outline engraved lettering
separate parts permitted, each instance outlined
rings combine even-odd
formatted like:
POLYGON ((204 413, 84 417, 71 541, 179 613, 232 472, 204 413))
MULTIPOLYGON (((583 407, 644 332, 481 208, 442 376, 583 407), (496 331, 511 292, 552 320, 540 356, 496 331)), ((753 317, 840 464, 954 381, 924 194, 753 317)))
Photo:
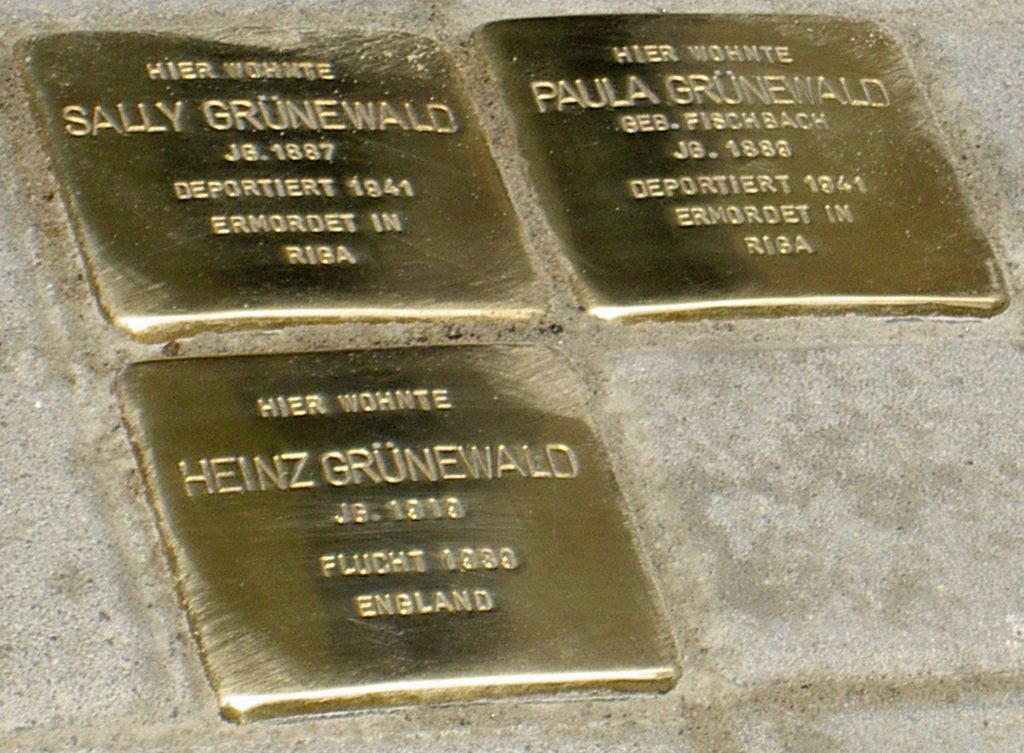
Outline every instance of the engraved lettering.
POLYGON ((231 494, 244 492, 244 487, 240 484, 234 483, 238 478, 237 471, 238 461, 236 457, 231 456, 227 457, 210 458, 209 463, 213 477, 215 494, 231 494))
POLYGON ((213 494, 215 490, 213 478, 208 461, 204 458, 199 461, 200 472, 197 473, 191 470, 189 465, 185 460, 179 461, 178 467, 187 495, 191 497, 193 493, 192 485, 198 483, 203 484, 206 494, 213 494))
POLYGON ((249 214, 211 215, 208 220, 213 235, 302 233, 315 234, 342 234, 359 232, 355 214, 351 212, 331 212, 329 213, 249 214))
MULTIPOLYGON (((295 450, 270 454, 238 455, 178 461, 177 467, 186 496, 305 490, 321 487, 388 486, 410 483, 479 480, 493 481, 512 476, 541 481, 555 481, 577 478, 581 470, 577 452, 568 444, 553 442, 535 446, 526 443, 468 444, 445 443, 419 447, 404 447, 393 441, 378 441, 366 446, 321 451, 295 450)), ((305 396, 290 402, 279 397, 258 398, 255 405, 261 418, 284 418, 283 409, 292 410, 301 404, 306 409, 320 401, 308 401, 305 396)))
POLYGON ((686 49, 694 61, 703 63, 710 62, 716 63, 729 62, 747 62, 777 64, 790 64, 795 61, 788 45, 714 44, 710 45, 688 45, 686 49))
POLYGON ((532 81, 530 85, 537 111, 541 113, 562 112, 575 108, 586 109, 616 109, 660 104, 661 100, 650 85, 639 76, 630 75, 617 82, 609 77, 552 81, 532 81))
POLYGON ((465 473, 455 470, 458 465, 458 447, 453 445, 438 445, 433 448, 438 467, 440 468, 442 479, 448 480, 453 479, 464 479, 467 477, 465 473))
POLYGON ((91 128, 88 120, 86 116, 86 111, 84 107, 76 105, 68 105, 62 109, 62 115, 65 121, 65 131, 72 136, 77 137, 89 135, 91 128))
POLYGON ((460 131, 458 119, 452 107, 446 103, 433 101, 419 102, 409 100, 398 103, 387 100, 356 100, 319 97, 298 100, 276 94, 260 95, 255 98, 205 99, 199 106, 205 126, 216 131, 240 131, 259 132, 269 130, 280 132, 329 131, 383 132, 396 131, 449 135, 460 131))
POLYGON ((185 102, 178 100, 170 103, 164 101, 148 102, 118 102, 111 104, 100 103, 90 106, 74 104, 65 106, 61 111, 64 122, 64 132, 73 137, 98 136, 109 133, 125 136, 166 133, 170 131, 181 134, 185 129, 185 102))
POLYGON ((340 552, 323 555, 318 559, 321 575, 327 578, 353 576, 382 576, 396 574, 424 574, 428 569, 424 551, 419 549, 405 550, 376 550, 352 552, 340 552))
POLYGON ((766 194, 789 194, 793 192, 789 174, 699 174, 697 175, 680 175, 668 177, 646 177, 627 179, 627 188, 633 199, 670 198, 681 196, 713 195, 718 196, 766 194))
POLYGON ((744 246, 750 256, 758 257, 785 256, 796 256, 816 253, 815 249, 804 235, 791 236, 787 235, 778 235, 774 236, 762 235, 760 236, 745 236, 743 240, 744 246))
POLYGON ((441 411, 453 409, 452 402, 447 388, 435 388, 418 387, 408 388, 354 392, 336 395, 336 399, 339 407, 345 413, 388 411, 427 411, 436 410, 441 411))
POLYGON ((547 444, 545 449, 552 473, 555 478, 574 478, 578 476, 580 467, 579 459, 572 448, 564 444, 547 444))
POLYGON ((172 184, 174 195, 179 201, 266 198, 270 199, 287 198, 307 198, 336 197, 337 191, 334 178, 325 176, 297 178, 268 177, 209 179, 175 180, 172 184))
POLYGON ((407 617, 417 615, 444 614, 450 615, 469 612, 482 613, 492 612, 495 608, 495 599, 491 590, 483 588, 425 591, 421 590, 362 594, 354 597, 356 613, 359 617, 366 619, 388 617, 407 617))
POLYGON ((357 258, 346 246, 339 244, 333 246, 317 245, 287 245, 283 247, 288 264, 316 265, 320 266, 346 264, 357 264, 357 258))
POLYGON ((731 71, 715 70, 712 74, 696 73, 666 75, 663 81, 666 102, 680 106, 727 105, 743 104, 750 105, 820 105, 831 104, 853 107, 885 108, 891 106, 892 99, 884 82, 876 78, 862 78, 852 81, 846 76, 771 74, 738 74, 731 71))
POLYGON ((793 205, 789 204, 779 205, 766 204, 760 205, 718 204, 720 205, 689 205, 676 207, 674 210, 677 226, 686 228, 721 225, 762 225, 811 224, 810 207, 806 204, 793 205))
POLYGON ((265 418, 277 418, 299 416, 327 415, 326 400, 323 396, 315 394, 307 395, 281 395, 256 398, 256 406, 258 415, 265 418))
POLYGON ((206 61, 172 60, 146 61, 144 64, 146 72, 149 78, 155 80, 187 80, 210 79, 218 77, 211 62, 206 61))
POLYGON ((310 81, 323 80, 335 80, 336 76, 331 62, 325 61, 259 61, 253 60, 235 61, 222 61, 221 66, 223 72, 226 77, 236 79, 261 80, 266 79, 298 79, 310 81))
POLYGON ((679 62, 679 57, 675 47, 668 44, 630 44, 632 45, 615 46, 611 47, 612 58, 615 62, 625 64, 646 64, 672 62, 679 62))

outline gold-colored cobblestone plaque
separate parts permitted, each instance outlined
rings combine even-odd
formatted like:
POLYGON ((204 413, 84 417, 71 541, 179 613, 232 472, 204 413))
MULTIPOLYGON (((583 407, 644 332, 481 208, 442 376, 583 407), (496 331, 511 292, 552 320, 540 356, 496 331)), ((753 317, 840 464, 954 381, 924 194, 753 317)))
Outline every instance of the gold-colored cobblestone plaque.
POLYGON ((562 689, 599 688, 665 690, 674 682, 673 652, 620 510, 622 500, 606 455, 585 419, 579 388, 563 363, 543 348, 478 347, 391 350, 165 361, 133 365, 124 380, 128 414, 155 507, 206 666, 226 717, 239 720, 348 707, 562 689))
POLYGON ((145 340, 189 333, 212 326, 271 326, 297 321, 468 316, 527 316, 536 307, 532 273, 522 250, 514 217, 472 110, 444 55, 433 42, 404 34, 349 34, 279 46, 233 44, 165 35, 84 32, 35 38, 21 48, 37 113, 104 311, 112 320, 145 340))
POLYGON ((828 18, 772 16, 637 16, 568 17, 497 22, 478 33, 512 110, 527 163, 543 203, 577 273, 584 302, 594 314, 607 318, 735 311, 780 314, 851 309, 890 312, 996 313, 1006 302, 1002 282, 987 241, 973 221, 907 65, 894 43, 871 24, 828 18))

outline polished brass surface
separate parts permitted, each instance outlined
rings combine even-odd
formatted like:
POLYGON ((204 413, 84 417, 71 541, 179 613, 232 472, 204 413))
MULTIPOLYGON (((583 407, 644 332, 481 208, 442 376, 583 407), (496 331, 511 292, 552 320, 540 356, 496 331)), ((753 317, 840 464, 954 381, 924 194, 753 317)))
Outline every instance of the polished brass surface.
POLYGON ((145 340, 189 333, 210 327, 273 326, 295 321, 468 316, 527 316, 536 308, 532 272, 522 250, 514 216, 471 107, 443 54, 432 41, 402 34, 348 34, 277 45, 248 45, 155 34, 82 32, 36 38, 21 48, 36 112, 104 310, 113 321, 145 340))
POLYGON ((930 114, 896 45, 872 24, 823 17, 638 15, 572 17, 503 21, 484 26, 478 36, 511 108, 527 165, 552 224, 578 274, 582 298, 591 312, 604 318, 701 314, 854 310, 991 314, 1005 306, 1005 292, 989 245, 973 219, 935 135, 930 114))
POLYGON ((152 498, 207 669, 225 715, 236 720, 347 707, 550 690, 596 688, 666 690, 675 680, 673 652, 620 510, 622 501, 608 458, 585 419, 580 389, 564 364, 544 348, 466 347, 161 361, 131 366, 123 383, 130 422, 152 498))

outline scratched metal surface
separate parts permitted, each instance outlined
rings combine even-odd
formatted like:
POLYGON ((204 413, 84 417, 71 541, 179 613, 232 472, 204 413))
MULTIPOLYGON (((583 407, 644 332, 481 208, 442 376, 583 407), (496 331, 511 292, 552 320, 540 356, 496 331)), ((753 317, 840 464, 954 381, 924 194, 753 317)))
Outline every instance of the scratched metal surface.
POLYGON ((855 309, 880 312, 996 312, 1006 301, 990 247, 972 218, 899 50, 881 29, 867 23, 803 17, 607 16, 505 21, 483 27, 478 37, 502 89, 521 142, 523 162, 580 279, 581 297, 593 313, 604 318, 733 312, 768 313, 855 309))
POLYGON ((621 501, 606 455, 585 423, 578 388, 568 367, 544 349, 479 347, 414 349, 152 362, 132 366, 125 378, 126 400, 158 517, 208 673, 225 715, 237 721, 354 707, 590 688, 667 690, 674 683, 673 651, 624 521, 621 501))
POLYGON ((572 270, 528 180, 495 86, 469 42, 476 26, 504 18, 587 12, 721 12, 715 3, 532 0, 380 4, 265 0, 123 2, 6 0, 3 50, 10 64, 15 42, 39 33, 112 28, 200 36, 228 27, 248 27, 237 38, 262 43, 253 27, 398 30, 434 38, 451 48, 511 194, 529 257, 545 287, 545 312, 525 322, 477 321, 306 325, 138 344, 109 325, 97 307, 15 66, 5 66, 0 104, 0 362, 5 410, 0 418, 0 549, 3 565, 0 581, 0 750, 223 751, 537 750, 768 751, 1017 751, 1024 741, 1020 701, 1024 678, 1024 606, 1019 603, 1022 477, 1017 412, 1024 399, 1020 308, 1024 111, 1016 91, 1024 77, 1020 45, 1024 16, 1017 3, 878 0, 803 2, 748 0, 734 4, 735 12, 832 13, 883 24, 904 51, 936 119, 938 137, 1008 281, 1010 306, 992 318, 820 316, 625 323, 600 321, 579 311, 572 270), (127 363, 166 357, 451 344, 526 343, 554 345, 584 382, 585 407, 622 486, 625 510, 679 647, 681 679, 670 693, 597 697, 581 694, 409 706, 237 726, 223 721, 179 603, 112 388, 127 363))
POLYGON ((271 325, 284 321, 478 316, 527 317, 536 304, 532 270, 518 242, 513 216, 472 111, 442 52, 432 42, 407 35, 346 34, 329 40, 310 35, 299 43, 248 45, 163 35, 85 33, 36 38, 22 52, 45 138, 104 310, 114 323, 149 341, 212 327, 271 325), (320 61, 297 78, 268 78, 231 72, 235 61, 320 61), (202 61, 193 69, 167 66, 152 75, 146 64, 165 61, 202 61))

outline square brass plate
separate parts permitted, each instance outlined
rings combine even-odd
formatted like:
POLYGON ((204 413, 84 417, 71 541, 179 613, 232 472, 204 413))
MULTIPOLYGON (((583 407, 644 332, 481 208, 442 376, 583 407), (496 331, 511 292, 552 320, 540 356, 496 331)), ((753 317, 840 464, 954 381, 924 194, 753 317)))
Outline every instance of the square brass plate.
POLYGON ((953 170, 936 141, 931 116, 896 45, 872 24, 823 17, 638 15, 572 17, 505 21, 485 26, 478 36, 498 77, 515 122, 530 175, 578 276, 582 299, 593 313, 604 318, 734 312, 788 314, 806 310, 992 314, 1005 304, 1004 288, 989 245, 964 201, 953 170))
POLYGON ((477 347, 391 350, 164 361, 133 365, 124 379, 128 413, 155 507, 212 684, 226 717, 242 720, 306 711, 560 689, 604 688, 664 691, 674 682, 673 651, 621 511, 622 499, 605 453, 586 420, 579 388, 564 364, 543 348, 477 347))
POLYGON ((212 326, 274 326, 293 321, 469 316, 527 316, 536 306, 532 272, 521 248, 516 221, 472 109, 446 57, 432 41, 407 35, 349 33, 285 44, 223 42, 158 34, 81 32, 34 38, 21 48, 36 112, 104 310, 113 321, 145 340, 188 333, 212 326))

